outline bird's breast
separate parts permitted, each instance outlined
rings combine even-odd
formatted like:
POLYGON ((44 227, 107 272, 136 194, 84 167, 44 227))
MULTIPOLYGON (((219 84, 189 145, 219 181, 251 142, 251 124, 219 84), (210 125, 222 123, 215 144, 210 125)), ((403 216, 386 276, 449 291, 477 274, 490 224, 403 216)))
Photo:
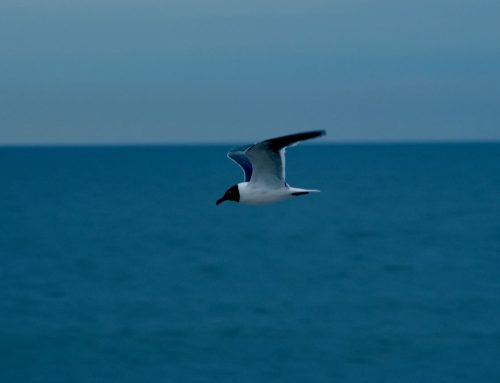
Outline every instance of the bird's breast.
POLYGON ((257 205, 258 204, 266 204, 276 202, 288 198, 290 194, 287 188, 277 189, 271 189, 255 187, 251 186, 247 184, 240 188, 240 203, 257 205))

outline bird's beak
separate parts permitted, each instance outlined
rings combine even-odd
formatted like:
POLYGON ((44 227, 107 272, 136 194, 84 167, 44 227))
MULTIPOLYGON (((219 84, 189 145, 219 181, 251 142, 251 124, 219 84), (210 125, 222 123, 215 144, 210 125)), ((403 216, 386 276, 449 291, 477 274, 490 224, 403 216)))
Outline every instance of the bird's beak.
POLYGON ((223 197, 222 197, 216 201, 216 205, 219 205, 223 202, 227 200, 224 195, 223 197))

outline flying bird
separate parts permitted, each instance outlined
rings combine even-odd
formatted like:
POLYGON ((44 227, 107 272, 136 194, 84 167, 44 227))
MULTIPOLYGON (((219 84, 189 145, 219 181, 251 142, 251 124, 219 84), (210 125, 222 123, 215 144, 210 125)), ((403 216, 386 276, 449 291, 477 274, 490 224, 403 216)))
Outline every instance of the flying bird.
POLYGON ((233 201, 246 204, 265 204, 280 201, 293 196, 305 195, 319 190, 297 188, 289 186, 285 179, 285 151, 287 147, 302 141, 325 135, 326 131, 318 130, 288 135, 270 139, 230 151, 227 156, 242 168, 244 175, 244 181, 230 187, 221 198, 216 201, 216 206, 225 201, 233 201))

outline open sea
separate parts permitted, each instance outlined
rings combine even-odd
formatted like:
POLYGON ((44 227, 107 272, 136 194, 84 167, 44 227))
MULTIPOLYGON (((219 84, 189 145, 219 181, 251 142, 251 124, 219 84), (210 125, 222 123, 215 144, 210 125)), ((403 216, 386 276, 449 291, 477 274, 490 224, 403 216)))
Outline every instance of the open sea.
POLYGON ((214 204, 228 187, 242 180, 242 171, 224 156, 229 146, 73 147, 0 147, 0 383, 117 382, 249 382, 426 382, 500 382, 500 144, 304 145, 288 150, 288 181, 292 186, 321 189, 320 193, 266 206, 241 206, 234 203, 214 204))

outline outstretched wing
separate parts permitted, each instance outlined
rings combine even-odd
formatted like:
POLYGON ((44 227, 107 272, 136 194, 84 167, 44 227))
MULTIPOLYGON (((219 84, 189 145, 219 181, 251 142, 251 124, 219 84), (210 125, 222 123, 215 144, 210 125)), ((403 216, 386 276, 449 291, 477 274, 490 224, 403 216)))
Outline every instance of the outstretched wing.
POLYGON ((255 185, 260 184, 265 185, 266 188, 281 188, 286 183, 285 178, 285 157, 284 152, 287 147, 298 142, 318 137, 327 133, 323 130, 319 131, 313 131, 294 134, 266 140, 249 147, 245 151, 246 156, 250 160, 253 171, 250 179, 250 183, 255 185))
POLYGON ((247 146, 231 150, 227 155, 229 159, 230 159, 240 166, 244 173, 244 181, 249 182, 252 176, 253 169, 250 161, 246 155, 245 152, 248 148, 252 146, 252 145, 247 146))

